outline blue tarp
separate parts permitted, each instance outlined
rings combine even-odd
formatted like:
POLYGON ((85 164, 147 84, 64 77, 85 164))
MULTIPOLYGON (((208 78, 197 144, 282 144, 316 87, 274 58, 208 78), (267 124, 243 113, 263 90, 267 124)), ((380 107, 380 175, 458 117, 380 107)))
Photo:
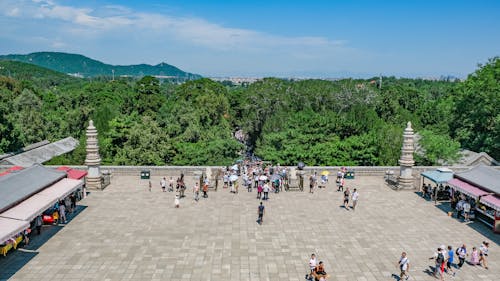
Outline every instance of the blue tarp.
POLYGON ((447 182, 453 178, 453 172, 449 171, 445 171, 434 170, 430 171, 426 171, 420 174, 424 177, 427 178, 432 181, 438 184, 447 182))

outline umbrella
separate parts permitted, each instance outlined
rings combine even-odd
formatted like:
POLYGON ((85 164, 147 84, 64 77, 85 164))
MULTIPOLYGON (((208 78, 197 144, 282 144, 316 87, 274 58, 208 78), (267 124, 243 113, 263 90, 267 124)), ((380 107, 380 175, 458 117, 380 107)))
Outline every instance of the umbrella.
POLYGON ((268 177, 264 175, 263 175, 259 177, 259 180, 264 181, 268 179, 268 177))
POLYGON ((329 175, 329 171, 324 170, 324 171, 321 172, 321 176, 322 175, 328 176, 329 175))
POLYGON ((303 170, 305 166, 305 165, 303 162, 299 162, 298 165, 297 164, 299 170, 303 170))
POLYGON ((280 175, 276 174, 274 174, 271 176, 271 180, 274 181, 279 180, 280 179, 280 175))
POLYGON ((238 176, 236 175, 231 175, 229 178, 229 180, 233 182, 238 180, 238 176))
POLYGON ((232 170, 237 171, 239 170, 238 165, 233 165, 231 168, 232 170))
POLYGON ((239 159, 235 161, 237 162, 235 163, 241 163, 245 161, 243 159, 239 159))

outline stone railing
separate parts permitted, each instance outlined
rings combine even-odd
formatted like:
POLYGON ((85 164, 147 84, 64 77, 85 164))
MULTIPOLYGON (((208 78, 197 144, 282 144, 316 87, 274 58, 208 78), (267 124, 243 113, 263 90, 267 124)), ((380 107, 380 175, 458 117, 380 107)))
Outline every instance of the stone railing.
MULTIPOLYGON (((152 176, 179 176, 182 171, 187 176, 195 176, 207 171, 209 167, 213 176, 218 168, 224 168, 221 166, 101 166, 101 172, 105 173, 109 173, 114 176, 139 176, 141 171, 145 170, 149 170, 152 176)), ((355 176, 384 176, 387 171, 392 171, 394 176, 398 176, 400 167, 398 166, 357 166, 351 167, 347 166, 345 167, 348 171, 352 170, 355 172, 355 176)), ((306 174, 312 174, 315 170, 318 174, 325 170, 329 171, 331 177, 336 175, 337 171, 342 167, 339 166, 309 166, 304 168, 306 174)), ((413 176, 418 177, 422 171, 434 170, 442 166, 415 166, 413 169, 413 176)), ((453 166, 449 168, 455 172, 460 172, 472 168, 468 166, 453 166)), ((72 168, 86 170, 88 166, 68 166, 72 168)), ((0 172, 2 172, 13 166, 2 165, 0 168, 0 172)), ((500 166, 493 166, 494 169, 500 170, 500 166)), ((297 167, 288 167, 292 169, 297 167)))

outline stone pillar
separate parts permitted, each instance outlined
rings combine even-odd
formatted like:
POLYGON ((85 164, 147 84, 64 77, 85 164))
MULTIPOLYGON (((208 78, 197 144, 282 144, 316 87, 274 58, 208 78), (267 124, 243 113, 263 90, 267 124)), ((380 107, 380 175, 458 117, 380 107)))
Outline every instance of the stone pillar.
POLYGON ((97 129, 95 128, 92 120, 90 120, 86 132, 87 141, 86 146, 86 158, 85 163, 88 168, 88 173, 86 179, 86 187, 89 189, 102 189, 101 178, 100 166, 101 160, 99 153, 98 141, 97 136, 98 136, 97 129))
POLYGON ((403 134, 403 143, 401 151, 401 157, 399 161, 400 167, 400 174, 398 178, 398 183, 399 189, 414 189, 414 178, 412 174, 412 168, 414 165, 413 152, 414 154, 414 132, 411 126, 411 122, 408 122, 403 134))

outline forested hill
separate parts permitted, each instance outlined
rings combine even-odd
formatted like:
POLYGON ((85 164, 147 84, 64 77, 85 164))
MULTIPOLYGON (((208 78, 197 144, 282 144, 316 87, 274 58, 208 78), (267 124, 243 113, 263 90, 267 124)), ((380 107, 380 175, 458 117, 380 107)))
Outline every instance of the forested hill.
POLYGON ((185 72, 176 67, 166 63, 162 63, 155 65, 142 64, 136 65, 109 65, 82 55, 57 52, 37 52, 25 55, 14 54, 8 55, 0 55, 0 60, 14 60, 33 64, 59 72, 77 75, 81 75, 82 77, 113 76, 113 70, 116 77, 121 76, 141 77, 146 75, 157 76, 172 76, 184 80, 188 80, 201 78, 200 75, 185 72))
POLYGON ((5 60, 0 60, 0 76, 10 77, 16 80, 21 81, 27 81, 32 83, 36 85, 36 87, 44 88, 54 86, 60 84, 65 84, 78 81, 78 78, 73 77, 68 75, 64 73, 59 72, 46 68, 35 65, 17 61, 5 60))
POLYGON ((375 79, 361 80, 347 79, 336 81, 311 80, 297 81, 269 78, 244 86, 227 85, 207 79, 200 79, 177 84, 147 76, 140 79, 78 79, 27 64, 8 62, 0 63, 0 153, 15 151, 25 146, 46 139, 51 142, 71 135, 80 140, 80 146, 72 153, 53 160, 50 164, 83 164, 85 157, 85 128, 91 118, 99 131, 100 154, 104 164, 123 165, 229 165, 250 149, 258 157, 285 165, 296 165, 299 160, 308 165, 397 165, 402 143, 402 134, 407 122, 411 121, 418 136, 418 150, 415 155, 417 165, 439 164, 440 159, 454 161, 460 148, 486 152, 496 159, 500 159, 500 59, 495 58, 480 67, 464 81, 447 82, 383 77, 382 88, 375 79), (240 137, 246 136, 246 146, 235 138, 236 131, 240 137))

